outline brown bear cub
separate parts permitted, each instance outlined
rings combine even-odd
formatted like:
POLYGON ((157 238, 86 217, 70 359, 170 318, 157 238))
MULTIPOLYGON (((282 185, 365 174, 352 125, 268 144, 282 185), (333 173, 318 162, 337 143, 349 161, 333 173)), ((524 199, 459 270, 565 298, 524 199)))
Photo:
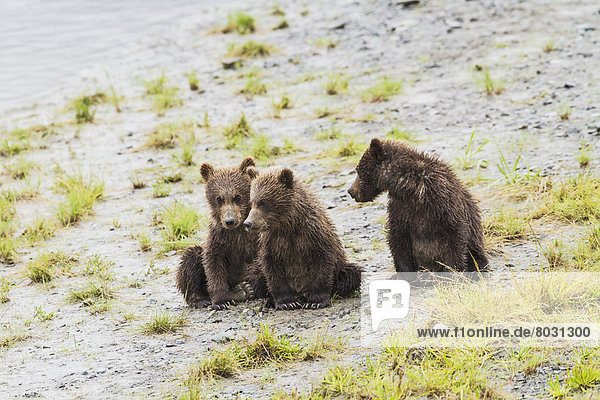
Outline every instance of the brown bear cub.
POLYGON ((289 169, 278 170, 274 169, 261 174, 252 181, 250 199, 252 208, 244 224, 250 231, 259 231, 258 263, 261 274, 254 274, 259 278, 250 280, 257 296, 264 297, 266 289, 273 300, 275 308, 283 310, 298 308, 323 308, 331 305, 331 297, 334 293, 342 297, 347 297, 359 289, 361 269, 357 265, 349 263, 333 224, 319 198, 300 180, 294 178, 293 172, 289 169))
POLYGON ((201 165, 201 174, 206 182, 206 195, 211 212, 207 239, 202 247, 196 246, 186 250, 183 255, 177 277, 177 285, 190 306, 201 306, 206 304, 209 297, 213 309, 220 310, 245 299, 243 293, 236 292, 235 288, 244 281, 248 266, 255 260, 257 251, 257 232, 248 232, 242 224, 250 212, 250 190, 251 180, 258 174, 254 168, 254 161, 247 157, 239 166, 215 169, 208 162, 201 165))
POLYGON ((423 268, 430 271, 470 271, 483 270, 488 263, 483 244, 483 233, 480 212, 475 200, 459 180, 448 164, 435 157, 414 150, 398 142, 385 141, 374 138, 356 167, 357 177, 348 192, 358 202, 370 202, 384 191, 388 191, 388 224, 389 228, 388 241, 393 258, 396 272, 413 272, 423 268))

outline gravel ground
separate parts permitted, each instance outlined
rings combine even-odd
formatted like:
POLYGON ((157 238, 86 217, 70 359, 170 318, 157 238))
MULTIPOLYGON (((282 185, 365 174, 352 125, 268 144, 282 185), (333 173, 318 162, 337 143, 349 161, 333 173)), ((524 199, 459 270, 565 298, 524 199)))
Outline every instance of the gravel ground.
MULTIPOLYGON (((183 170, 184 181, 173 185, 170 197, 154 199, 152 186, 133 191, 130 180, 137 170, 146 179, 178 168, 172 152, 143 148, 149 133, 161 121, 210 118, 211 129, 200 129, 194 160, 222 165, 238 163, 245 151, 224 149, 219 131, 245 113, 252 126, 280 146, 287 137, 302 151, 262 163, 289 166, 308 180, 327 206, 351 258, 364 266, 367 274, 394 270, 383 232, 386 196, 359 208, 346 192, 353 179, 355 158, 341 159, 330 154, 338 143, 315 140, 315 132, 337 126, 361 144, 399 124, 417 135, 415 146, 453 162, 464 149, 473 130, 477 141, 490 140, 476 156, 489 166, 459 172, 479 200, 485 217, 508 203, 500 194, 499 148, 511 163, 521 154, 520 167, 532 167, 549 176, 570 174, 579 168, 575 155, 583 139, 597 147, 600 139, 599 78, 600 5, 594 0, 425 1, 411 7, 400 1, 313 1, 305 4, 280 2, 290 28, 272 31, 282 18, 271 15, 272 1, 257 0, 250 5, 240 2, 199 10, 197 17, 158 41, 138 44, 105 64, 119 93, 125 97, 120 114, 111 105, 98 106, 94 124, 61 126, 42 149, 34 150, 27 156, 40 165, 40 196, 17 204, 18 219, 24 223, 39 215, 52 216, 60 196, 52 191, 54 166, 99 174, 106 182, 105 198, 94 208, 94 214, 75 225, 61 229, 41 246, 20 248, 16 264, 0 265, 0 275, 17 285, 10 290, 11 301, 0 305, 0 325, 7 333, 17 328, 26 338, 0 351, 0 384, 3 398, 71 398, 170 397, 178 395, 181 377, 196 360, 223 341, 242 338, 265 321, 281 332, 309 336, 320 326, 332 335, 347 337, 349 351, 329 359, 287 366, 267 380, 265 371, 250 371, 215 386, 220 397, 264 398, 277 390, 310 390, 328 366, 337 362, 357 363, 374 350, 360 347, 358 299, 335 301, 332 308, 315 311, 276 312, 261 309, 255 301, 221 312, 187 309, 173 282, 179 255, 141 252, 134 234, 148 230, 153 241, 160 241, 160 228, 152 224, 152 216, 175 199, 209 213, 197 166, 183 170), (41 249, 62 250, 86 257, 96 254, 113 261, 117 294, 108 311, 94 315, 65 300, 69 292, 85 282, 83 277, 62 277, 47 285, 32 284, 23 276, 27 264, 41 249), (257 18, 258 31, 249 37, 277 48, 270 57, 244 61, 244 72, 256 69, 270 90, 266 96, 247 97, 236 93, 245 83, 240 71, 223 70, 228 43, 245 41, 247 37, 210 33, 225 22, 228 11, 242 9, 257 18), (183 105, 156 116, 138 81, 157 75, 161 70, 182 89, 183 105), (141 334, 139 326, 159 310, 186 314, 189 322, 179 333, 156 336, 141 334), (385 102, 363 102, 359 94, 383 75, 404 80, 403 93, 385 102), (488 66, 493 77, 504 80, 505 90, 499 95, 486 95, 475 83, 475 66, 488 66), (349 90, 333 97, 325 94, 326 74, 339 72, 349 77, 349 90), (274 119, 271 100, 288 94, 294 106, 274 119), (203 93, 188 91, 184 72, 196 70, 203 93), (56 317, 46 322, 33 321, 34 307, 41 306, 56 317), (559 109, 571 106, 570 118, 561 121, 559 109), (317 111, 327 108, 333 115, 317 119, 317 111), (543 50, 551 40, 553 51, 543 50), (168 268, 168 274, 152 272, 168 268)), ((7 128, 72 120, 72 112, 64 109, 70 98, 108 87, 101 67, 90 70, 79 85, 61 89, 41 103, 7 112, 0 121, 7 128)), ((503 253, 491 257, 493 270, 535 270, 541 265, 535 238, 506 245, 503 253)), ((517 374, 512 380, 497 376, 505 391, 518 398, 538 398, 545 394, 545 379, 563 366, 546 366, 532 375, 517 374)), ((577 236, 581 227, 549 222, 535 226, 539 240, 577 236)), ((12 185, 4 175, 2 185, 12 185)))

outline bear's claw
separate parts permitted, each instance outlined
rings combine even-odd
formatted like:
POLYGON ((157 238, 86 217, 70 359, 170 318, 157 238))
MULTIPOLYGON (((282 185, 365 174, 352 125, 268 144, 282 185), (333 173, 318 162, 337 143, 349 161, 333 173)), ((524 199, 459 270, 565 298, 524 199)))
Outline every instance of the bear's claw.
POLYGON ((204 308, 212 304, 211 303, 209 300, 197 300, 190 304, 190 307, 195 308, 204 308))
POLYGON ((311 302, 303 304, 302 308, 303 307, 305 309, 318 309, 325 308, 331 305, 329 301, 323 301, 321 302, 311 302))
POLYGON ((236 305, 236 301, 234 300, 231 300, 223 302, 219 303, 216 303, 212 305, 212 309, 215 310, 219 311, 220 310, 224 310, 228 309, 229 306, 233 306, 236 305))
POLYGON ((297 302, 293 302, 289 303, 284 303, 276 305, 275 310, 291 310, 295 309, 300 308, 302 307, 301 303, 297 302))

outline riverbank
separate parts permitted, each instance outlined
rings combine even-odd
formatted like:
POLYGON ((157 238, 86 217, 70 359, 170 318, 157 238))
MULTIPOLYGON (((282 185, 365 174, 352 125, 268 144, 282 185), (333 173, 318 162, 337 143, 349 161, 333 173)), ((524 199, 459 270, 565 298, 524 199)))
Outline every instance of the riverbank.
MULTIPOLYGON (((330 309, 273 313, 252 302, 221 312, 187 309, 173 282, 180 248, 203 238, 208 210, 198 164, 231 165, 250 153, 261 165, 286 165, 308 180, 327 206, 351 259, 366 267, 365 275, 394 270, 384 233, 385 197, 360 207, 347 195, 357 160, 371 138, 388 136, 435 154, 451 163, 481 203, 493 270, 507 273, 536 270, 549 265, 548 249, 559 238, 569 255, 595 226, 594 215, 562 215, 546 201, 566 177, 583 173, 590 178, 586 202, 598 204, 597 151, 600 139, 598 46, 600 38, 600 13, 594 1, 468 2, 356 2, 337 0, 273 6, 272 2, 234 3, 207 11, 155 42, 139 44, 118 59, 92 69, 80 84, 56 91, 41 104, 15 109, 2 116, 2 189, 8 205, 5 220, 0 271, 9 301, 0 304, 2 332, 0 383, 10 397, 171 398, 187 392, 183 381, 192 365, 233 341, 240 344, 265 322, 284 335, 341 337, 344 344, 316 358, 235 371, 232 377, 201 386, 206 393, 228 398, 265 398, 279 391, 307 393, 322 386, 323 375, 334 365, 352 365, 365 370, 365 355, 379 355, 381 351, 360 347, 359 299, 336 300, 330 309), (255 19, 255 33, 221 33, 229 15, 240 9, 255 19), (78 190, 91 193, 80 217, 58 211, 78 190), (226 128, 238 123, 243 115, 252 132, 225 135, 226 128), (171 225, 192 219, 187 237, 173 236, 171 225), (190 74, 197 76, 199 90, 190 90, 190 74), (174 332, 156 334, 163 326, 174 332), (44 258, 44 251, 62 255, 44 258)), ((536 398, 548 394, 548 377, 565 375, 576 354, 569 350, 551 354, 536 350, 526 355, 504 352, 484 366, 488 387, 518 398, 536 398)), ((435 393, 452 398, 458 388, 449 384, 435 393)), ((599 270, 594 261, 586 269, 599 270)), ((463 390, 477 392, 470 383, 463 390)), ((414 389, 413 396, 428 393, 414 389)))

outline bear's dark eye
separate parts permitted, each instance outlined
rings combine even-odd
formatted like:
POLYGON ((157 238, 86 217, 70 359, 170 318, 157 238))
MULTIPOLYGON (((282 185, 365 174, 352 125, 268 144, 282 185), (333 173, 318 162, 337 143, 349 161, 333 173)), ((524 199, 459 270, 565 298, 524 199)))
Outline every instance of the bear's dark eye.
POLYGON ((216 199, 216 201, 218 205, 222 204, 223 201, 221 197, 219 195, 216 199))
POLYGON ((241 201, 241 197, 238 193, 238 195, 235 195, 233 199, 234 202, 238 202, 241 201))
POLYGON ((257 204, 258 207, 261 208, 265 208, 267 204, 268 203, 264 200, 260 200, 257 204))

